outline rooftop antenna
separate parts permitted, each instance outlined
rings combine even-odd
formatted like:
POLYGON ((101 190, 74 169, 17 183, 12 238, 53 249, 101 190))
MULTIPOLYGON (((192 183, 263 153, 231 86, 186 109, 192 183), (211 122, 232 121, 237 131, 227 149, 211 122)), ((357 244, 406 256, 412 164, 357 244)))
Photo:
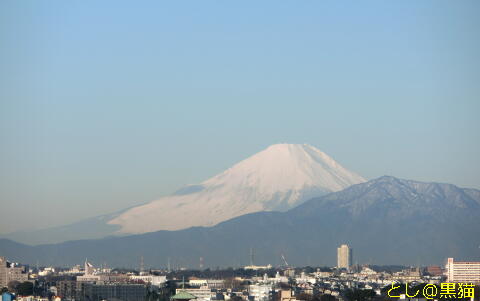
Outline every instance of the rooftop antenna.
POLYGON ((168 257, 167 260, 167 270, 170 274, 171 269, 170 262, 170 257, 168 257))
POLYGON ((140 275, 143 275, 144 273, 144 258, 142 255, 140 258, 140 275))
POLYGON ((205 258, 201 257, 199 259, 199 266, 200 270, 203 270, 204 264, 204 259, 205 258))

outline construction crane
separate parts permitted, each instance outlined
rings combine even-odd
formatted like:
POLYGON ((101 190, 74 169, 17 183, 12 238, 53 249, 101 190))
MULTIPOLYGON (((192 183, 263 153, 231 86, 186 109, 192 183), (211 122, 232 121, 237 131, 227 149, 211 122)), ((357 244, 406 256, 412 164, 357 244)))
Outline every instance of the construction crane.
POLYGON ((286 267, 290 266, 289 265, 284 255, 285 254, 281 254, 281 257, 284 262, 286 267))

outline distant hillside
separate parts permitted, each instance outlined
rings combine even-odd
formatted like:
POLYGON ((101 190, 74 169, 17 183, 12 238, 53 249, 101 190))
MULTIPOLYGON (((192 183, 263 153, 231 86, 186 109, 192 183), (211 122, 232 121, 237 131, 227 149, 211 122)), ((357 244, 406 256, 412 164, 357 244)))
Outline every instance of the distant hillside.
POLYGON ((450 184, 426 183, 399 179, 385 176, 365 183, 354 185, 341 191, 310 200, 299 206, 286 212, 259 212, 238 217, 209 228, 199 227, 176 231, 162 231, 144 234, 95 240, 84 240, 32 247, 18 244, 5 240, 0 241, 0 254, 21 262, 33 263, 38 260, 42 264, 72 265, 81 262, 86 257, 98 264, 105 262, 111 266, 138 266, 139 256, 144 256, 146 265, 158 267, 166 265, 167 257, 176 265, 198 267, 199 257, 203 257, 206 266, 236 266, 248 263, 248 254, 251 247, 255 248, 255 261, 259 264, 281 264, 280 255, 284 253, 290 263, 296 265, 335 265, 336 247, 342 243, 347 243, 354 248, 354 262, 362 263, 414 265, 441 264, 446 257, 454 257, 460 260, 480 260, 480 190, 462 189, 450 184))
POLYGON ((353 184, 365 182, 364 178, 345 168, 325 153, 312 146, 304 144, 276 144, 234 165, 223 172, 197 185, 190 185, 182 188, 172 195, 117 212, 84 220, 68 225, 35 231, 11 233, 2 237, 29 244, 57 243, 69 240, 101 238, 114 235, 119 236, 152 232, 162 230, 179 230, 197 226, 208 227, 245 214, 264 211, 286 211, 312 198, 343 189, 353 184))

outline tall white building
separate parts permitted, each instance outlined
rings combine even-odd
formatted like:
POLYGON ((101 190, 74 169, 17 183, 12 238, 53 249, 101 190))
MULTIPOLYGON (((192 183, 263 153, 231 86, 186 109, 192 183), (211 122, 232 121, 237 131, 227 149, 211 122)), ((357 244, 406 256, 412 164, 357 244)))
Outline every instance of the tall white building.
POLYGON ((447 282, 453 282, 474 283, 480 283, 480 262, 454 262, 454 258, 448 258, 446 268, 447 282))
POLYGON ((352 253, 352 249, 346 244, 342 244, 341 246, 337 248, 337 268, 342 268, 349 269, 349 268, 352 264, 352 258, 353 254, 352 253))

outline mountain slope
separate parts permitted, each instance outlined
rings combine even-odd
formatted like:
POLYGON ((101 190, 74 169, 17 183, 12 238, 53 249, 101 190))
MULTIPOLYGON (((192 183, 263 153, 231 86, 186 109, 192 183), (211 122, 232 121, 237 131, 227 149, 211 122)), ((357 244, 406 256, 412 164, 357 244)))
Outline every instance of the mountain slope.
POLYGON ((460 260, 479 260, 480 230, 480 190, 464 189, 449 184, 429 183, 396 179, 392 177, 382 177, 368 182, 354 185, 344 190, 310 200, 299 206, 286 212, 261 212, 244 215, 208 228, 198 227, 177 231, 161 231, 123 237, 114 237, 97 240, 75 241, 52 245, 24 246, 13 250, 0 240, 0 253, 15 261, 31 263, 38 260, 43 264, 54 264, 70 265, 81 262, 83 258, 87 257, 97 263, 107 262, 111 266, 137 266, 139 257, 144 256, 146 264, 155 267, 165 266, 168 256, 175 265, 197 267, 198 257, 203 257, 207 266, 235 266, 248 263, 248 254, 251 247, 255 248, 256 264, 281 264, 280 255, 284 254, 292 265, 335 265, 336 247, 346 242, 354 248, 354 262, 363 263, 416 265, 441 264, 446 257, 454 257, 460 260))
POLYGON ((278 144, 273 145, 249 158, 240 162, 222 173, 200 184, 187 187, 170 196, 133 208, 113 219, 108 223, 122 227, 119 233, 142 233, 163 230, 176 230, 196 226, 211 226, 234 217, 254 212, 275 210, 284 211, 294 207, 308 199, 334 191, 338 191, 353 184, 364 182, 363 178, 347 170, 324 153, 309 145, 278 144))
POLYGON ((309 199, 365 181, 362 177, 346 169, 323 152, 309 145, 278 144, 273 145, 198 185, 190 185, 178 190, 175 194, 138 206, 130 208, 111 214, 95 217, 64 226, 30 232, 18 232, 2 236, 19 242, 31 244, 52 243, 77 239, 92 239, 115 235, 119 236, 164 230, 175 230, 188 228, 194 226, 211 226, 234 217, 253 212, 274 210, 285 211, 309 199))
POLYGON ((111 225, 106 222, 119 215, 122 211, 116 213, 88 218, 71 224, 32 231, 21 231, 8 234, 2 236, 7 239, 13 240, 20 243, 31 244, 54 243, 76 239, 95 238, 102 238, 111 235, 120 229, 120 227, 116 225, 111 225))

